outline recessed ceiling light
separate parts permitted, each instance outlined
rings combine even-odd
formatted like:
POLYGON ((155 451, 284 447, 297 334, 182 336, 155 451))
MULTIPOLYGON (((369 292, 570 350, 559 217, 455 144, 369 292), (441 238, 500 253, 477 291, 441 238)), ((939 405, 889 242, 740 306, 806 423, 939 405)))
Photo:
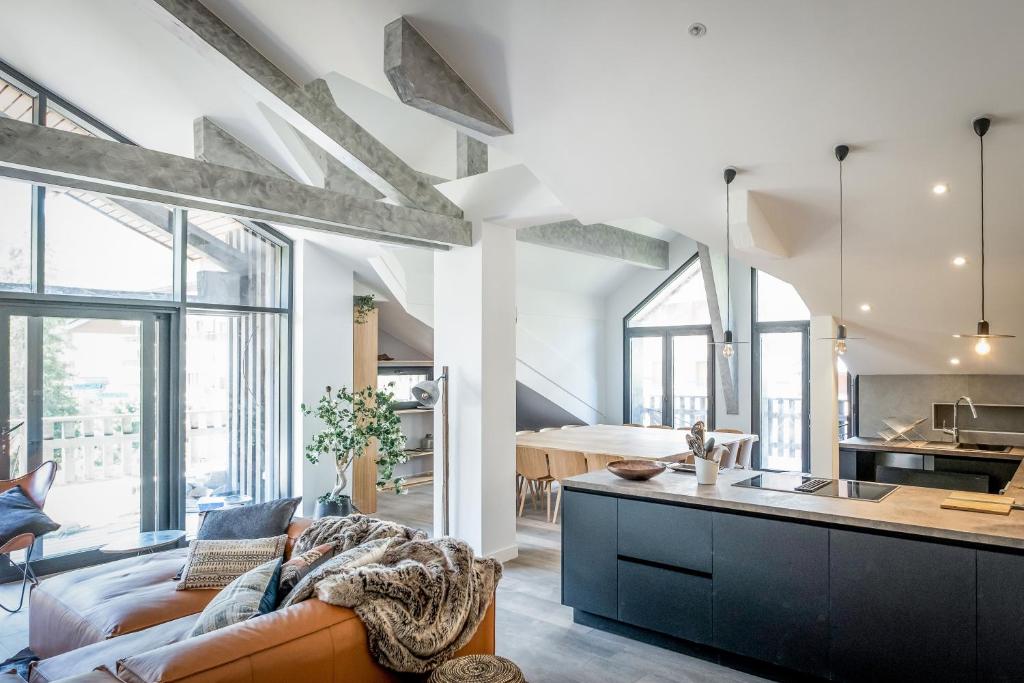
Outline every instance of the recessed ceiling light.
POLYGON ((956 357, 952 357, 949 361, 951 365, 952 365, 956 366, 960 364, 960 359, 956 357))
POLYGON ((961 267, 965 265, 967 261, 965 257, 961 256, 957 256, 952 259, 952 263, 954 266, 961 267))
POLYGON ((870 312, 871 310, 871 305, 867 303, 864 303, 860 305, 860 310, 864 312, 870 312))
POLYGON ((947 193, 949 189, 948 185, 944 183, 938 183, 933 186, 932 190, 933 194, 938 195, 942 195, 947 193))
POLYGON ((688 32, 691 36, 695 38, 699 38, 703 36, 707 33, 707 27, 703 24, 699 22, 695 22, 688 27, 688 32))

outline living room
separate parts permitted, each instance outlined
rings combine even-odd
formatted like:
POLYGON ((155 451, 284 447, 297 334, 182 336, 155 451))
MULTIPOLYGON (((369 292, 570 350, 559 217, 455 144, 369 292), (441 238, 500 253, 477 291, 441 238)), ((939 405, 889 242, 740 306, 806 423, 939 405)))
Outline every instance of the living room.
POLYGON ((1024 619, 1012 609, 1024 569, 1024 347, 1020 346, 1021 168, 1014 151, 1024 140, 1015 67, 1024 8, 1001 0, 935 7, 928 3, 605 3, 204 0, 71 0, 0 6, 0 557, 0 679, 15 681, 445 681, 886 680, 1020 680, 1011 655, 1024 645, 1024 619))

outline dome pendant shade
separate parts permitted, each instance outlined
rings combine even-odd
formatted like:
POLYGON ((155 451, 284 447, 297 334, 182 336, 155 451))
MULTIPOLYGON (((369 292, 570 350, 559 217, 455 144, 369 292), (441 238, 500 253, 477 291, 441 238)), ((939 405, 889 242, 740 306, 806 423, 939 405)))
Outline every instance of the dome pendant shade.
POLYGON ((727 328, 724 332, 723 341, 710 341, 709 346, 722 346, 722 355, 729 360, 735 354, 735 344, 745 344, 750 342, 734 341, 731 325, 731 245, 730 222, 730 202, 729 187, 737 173, 737 169, 731 166, 724 169, 723 178, 726 184, 726 223, 727 257, 726 279, 727 291, 727 313, 725 323, 727 328))
POLYGON ((980 181, 980 212, 981 282, 981 319, 977 324, 977 332, 972 334, 953 334, 954 338, 961 338, 978 339, 975 350, 978 355, 987 355, 991 349, 988 339, 1007 338, 1014 338, 1016 335, 1004 334, 992 334, 985 313, 986 298, 985 277, 985 218, 984 185, 985 176, 984 163, 984 135, 988 132, 991 122, 988 117, 979 117, 972 122, 972 126, 979 139, 980 181))

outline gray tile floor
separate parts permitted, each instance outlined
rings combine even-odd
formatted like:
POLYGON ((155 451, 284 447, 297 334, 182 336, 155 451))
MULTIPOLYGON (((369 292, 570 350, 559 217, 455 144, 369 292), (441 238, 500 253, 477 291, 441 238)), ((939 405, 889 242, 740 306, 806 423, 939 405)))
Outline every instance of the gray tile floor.
MULTIPOLYGON (((682 654, 637 642, 573 623, 571 610, 560 604, 560 535, 558 525, 545 522, 543 510, 531 511, 528 504, 526 513, 518 522, 519 557, 507 563, 497 596, 497 653, 518 663, 530 683, 562 682, 575 683, 613 682, 618 683, 688 683, 758 681, 763 679, 682 654)), ((381 498, 378 515, 424 529, 431 528, 431 487, 412 489, 407 496, 381 498)), ((15 616, 0 611, 0 659, 5 659, 28 645, 28 608, 15 616)), ((0 585, 0 601, 8 604, 17 598, 17 584, 0 585)))

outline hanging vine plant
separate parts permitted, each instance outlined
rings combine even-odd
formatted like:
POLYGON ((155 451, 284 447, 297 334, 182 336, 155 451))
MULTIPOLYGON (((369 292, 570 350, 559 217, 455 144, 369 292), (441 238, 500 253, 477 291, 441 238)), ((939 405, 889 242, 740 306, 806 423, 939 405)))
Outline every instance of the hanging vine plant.
POLYGON ((375 298, 373 294, 368 295, 354 296, 354 322, 358 324, 362 324, 366 322, 368 318, 368 314, 372 311, 376 309, 375 298))

